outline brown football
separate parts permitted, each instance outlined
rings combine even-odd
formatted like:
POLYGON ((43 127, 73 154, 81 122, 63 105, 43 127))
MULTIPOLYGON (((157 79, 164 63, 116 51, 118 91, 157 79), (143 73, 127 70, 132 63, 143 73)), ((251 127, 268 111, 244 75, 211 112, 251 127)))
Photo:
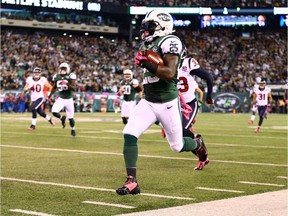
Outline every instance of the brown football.
POLYGON ((150 50, 143 50, 141 51, 144 56, 146 56, 148 61, 154 64, 155 64, 159 65, 164 66, 164 64, 163 60, 160 55, 155 52, 154 52, 150 50))

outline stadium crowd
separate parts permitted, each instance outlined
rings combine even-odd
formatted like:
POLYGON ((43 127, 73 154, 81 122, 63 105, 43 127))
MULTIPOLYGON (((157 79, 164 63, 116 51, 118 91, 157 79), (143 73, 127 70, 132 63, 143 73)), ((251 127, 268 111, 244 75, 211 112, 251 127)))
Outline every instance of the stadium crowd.
MULTIPOLYGON (((13 89, 21 90, 27 77, 34 66, 41 66, 49 81, 53 73, 57 72, 59 64, 64 61, 69 62, 73 71, 77 74, 78 91, 97 92, 103 91, 112 92, 116 92, 123 69, 130 68, 134 73, 136 78, 141 82, 141 73, 140 68, 135 66, 134 62, 134 58, 138 41, 129 42, 123 38, 93 37, 87 36, 84 40, 82 36, 53 36, 40 32, 35 32, 34 34, 18 33, 3 29, 1 32, 1 42, 2 46, 1 55, 1 88, 6 90, 13 89)), ((267 83, 285 83, 287 76, 287 49, 285 45, 287 40, 287 36, 284 30, 276 33, 271 31, 258 29, 251 36, 254 40, 244 39, 237 31, 226 28, 219 29, 215 28, 198 31, 177 30, 176 34, 183 38, 188 48, 188 54, 198 60, 201 66, 213 74, 217 91, 224 91, 247 92, 254 84, 256 77, 266 77, 267 83)))

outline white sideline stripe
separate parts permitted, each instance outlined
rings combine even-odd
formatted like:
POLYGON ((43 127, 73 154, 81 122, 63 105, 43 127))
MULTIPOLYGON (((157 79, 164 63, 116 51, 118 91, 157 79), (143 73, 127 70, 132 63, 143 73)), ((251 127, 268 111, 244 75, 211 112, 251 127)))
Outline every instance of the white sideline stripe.
MULTIPOLYGON (((123 156, 123 154, 122 153, 104 152, 95 151, 77 150, 66 149, 50 148, 45 148, 35 147, 25 146, 5 145, 0 145, 0 147, 16 148, 25 149, 41 150, 52 151, 72 152, 75 153, 93 154, 97 154, 112 155, 123 156)), ((222 163, 237 164, 252 165, 267 166, 284 167, 288 167, 288 164, 281 164, 261 163, 248 162, 234 161, 214 160, 210 160, 210 162, 217 162, 222 163)), ((182 160, 197 161, 197 159, 189 158, 175 157, 159 156, 147 155, 143 155, 139 154, 138 157, 153 158, 161 159, 178 160, 182 160)))
POLYGON ((13 212, 17 212, 19 213, 31 215, 42 216, 55 216, 57 215, 53 215, 40 212, 33 211, 29 211, 20 209, 10 209, 9 211, 13 212))
MULTIPOLYGON (((270 146, 261 146, 249 145, 237 144, 233 144, 217 143, 213 143, 207 142, 207 144, 211 145, 222 146, 237 147, 243 147, 247 148, 245 147, 254 148, 260 148, 275 149, 288 149, 288 147, 284 147, 270 146)), ((206 145, 206 142, 205 143, 206 145)))
POLYGON ((221 189, 213 188, 201 187, 197 187, 194 189, 204 190, 215 191, 224 192, 239 193, 244 193, 244 191, 233 190, 221 189))
POLYGON ((260 185, 267 186, 271 186, 282 187, 286 185, 273 184, 269 183, 265 183, 253 182, 243 181, 239 181, 239 183, 245 184, 260 185))
MULTIPOLYGON (((0 180, 14 181, 19 182, 31 183, 35 184, 48 185, 65 187, 78 189, 95 190, 100 191, 115 192, 115 190, 113 189, 99 188, 84 186, 73 185, 67 184, 56 183, 50 182, 46 182, 31 180, 20 179, 14 178, 4 177, 0 177, 0 180)), ((156 194, 142 193, 138 195, 140 195, 154 197, 165 198, 169 199, 188 200, 196 200, 193 198, 183 197, 173 196, 169 196, 156 194)))
POLYGON ((277 178, 288 179, 288 177, 286 176, 277 176, 277 178))
POLYGON ((93 204, 98 205, 109 206, 122 208, 131 209, 136 208, 136 207, 124 205, 118 204, 106 203, 102 202, 88 201, 84 201, 81 203, 93 204))
MULTIPOLYGON (((70 137, 70 135, 51 134, 49 134, 37 133, 37 134, 29 132, 20 132, 22 133, 16 132, 3 132, 3 131, 0 133, 5 134, 18 134, 16 135, 23 134, 37 136, 45 136, 52 137, 50 136, 59 137, 70 137)), ((77 137, 86 138, 90 138, 94 139, 96 138, 100 139, 119 140, 123 140, 122 134, 121 133, 121 137, 115 138, 117 137, 107 137, 91 136, 87 136, 77 135, 77 137)), ((236 135, 214 134, 205 134, 204 132, 203 136, 212 136, 231 137, 236 137, 255 138, 255 136, 240 135, 236 135)), ((264 136, 260 136, 256 138, 259 139, 276 139, 287 140, 287 138, 286 137, 282 137, 264 136)), ((156 140, 148 139, 142 139, 139 141, 144 141, 149 142, 154 141, 156 140)), ((161 141, 159 140, 156 142, 168 142, 165 140, 161 141)), ((100 132, 95 130, 95 134, 97 134, 100 132)), ((104 131, 100 131, 102 134, 103 132, 104 131)))

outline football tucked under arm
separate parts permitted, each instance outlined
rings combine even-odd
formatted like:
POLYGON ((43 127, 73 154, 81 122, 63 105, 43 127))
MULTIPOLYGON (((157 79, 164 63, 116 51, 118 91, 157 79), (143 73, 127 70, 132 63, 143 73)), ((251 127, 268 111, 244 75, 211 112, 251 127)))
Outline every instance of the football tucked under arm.
POLYGON ((156 53, 150 50, 142 50, 138 52, 135 58, 135 61, 136 65, 141 66, 139 67, 145 68, 150 72, 154 74, 156 73, 159 64, 160 65, 164 65, 163 59, 156 53))
POLYGON ((150 50, 144 50, 139 52, 143 52, 143 55, 145 55, 147 59, 147 61, 149 61, 151 63, 159 65, 164 66, 164 62, 160 55, 155 52, 154 52, 150 50))

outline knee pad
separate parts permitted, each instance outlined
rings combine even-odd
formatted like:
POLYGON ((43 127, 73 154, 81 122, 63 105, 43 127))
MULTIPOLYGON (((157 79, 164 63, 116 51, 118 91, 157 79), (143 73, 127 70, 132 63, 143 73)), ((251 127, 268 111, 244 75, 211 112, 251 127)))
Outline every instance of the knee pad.
POLYGON ((170 144, 170 148, 173 152, 177 152, 177 153, 181 152, 182 148, 183 148, 183 144, 179 144, 181 143, 177 144, 170 144))

